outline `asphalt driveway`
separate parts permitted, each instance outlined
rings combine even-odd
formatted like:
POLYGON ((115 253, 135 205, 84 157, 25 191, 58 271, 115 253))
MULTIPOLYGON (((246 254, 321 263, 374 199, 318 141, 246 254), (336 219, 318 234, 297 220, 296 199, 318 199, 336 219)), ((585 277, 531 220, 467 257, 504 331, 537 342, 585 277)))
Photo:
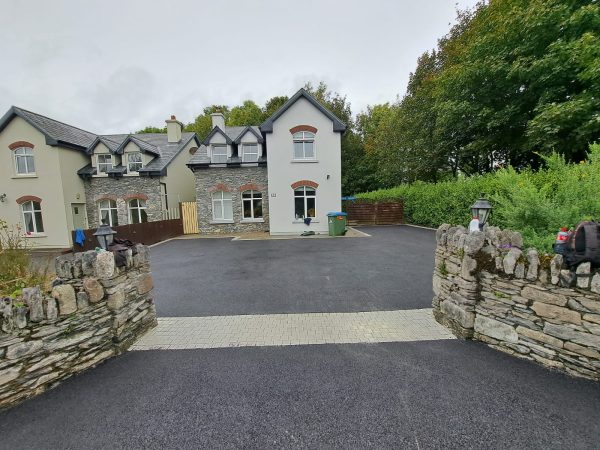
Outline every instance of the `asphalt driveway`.
POLYGON ((454 340, 404 343, 231 348, 227 349, 129 352, 67 381, 55 389, 17 407, 0 413, 0 449, 83 449, 312 448, 396 448, 419 449, 444 448, 545 448, 598 448, 600 384, 574 379, 498 352, 479 343, 454 340))
POLYGON ((351 312, 427 308, 431 308, 433 259, 435 247, 434 231, 405 226, 359 228, 372 236, 359 238, 234 241, 230 238, 174 240, 151 249, 152 269, 155 285, 154 296, 159 316, 187 316, 327 312, 351 312))

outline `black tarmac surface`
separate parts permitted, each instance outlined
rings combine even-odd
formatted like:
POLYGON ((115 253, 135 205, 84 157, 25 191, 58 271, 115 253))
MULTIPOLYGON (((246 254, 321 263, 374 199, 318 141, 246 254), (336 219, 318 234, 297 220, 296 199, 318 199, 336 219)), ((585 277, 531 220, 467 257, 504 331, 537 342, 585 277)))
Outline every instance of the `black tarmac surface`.
POLYGON ((435 238, 433 231, 405 226, 359 228, 373 237, 325 239, 307 239, 240 241, 221 239, 174 240, 151 249, 152 268, 155 285, 155 300, 159 316, 196 316, 256 314, 325 312, 351 312, 385 310, 430 308, 432 297, 432 278, 435 238))
POLYGON ((170 351, 130 352, 107 362, 16 408, 0 413, 0 449, 134 449, 141 448, 174 449, 221 448, 364 448, 429 449, 433 448, 522 449, 598 448, 600 429, 600 384, 571 378, 490 349, 480 343, 460 341, 437 341, 412 343, 325 345, 170 351))

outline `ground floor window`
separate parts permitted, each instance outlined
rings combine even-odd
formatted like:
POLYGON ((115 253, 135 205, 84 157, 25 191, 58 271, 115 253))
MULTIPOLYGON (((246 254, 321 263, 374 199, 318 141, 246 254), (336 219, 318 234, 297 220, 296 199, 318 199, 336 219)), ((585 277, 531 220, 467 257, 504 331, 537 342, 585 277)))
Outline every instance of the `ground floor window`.
POLYGON ((258 219, 263 217, 262 197, 262 193, 253 190, 249 190, 242 193, 242 207, 243 219, 258 219))
POLYGON ((36 201, 29 201, 21 204, 24 227, 26 233, 43 233, 44 231, 42 216, 41 207, 40 203, 36 201))
POLYGON ((115 200, 106 199, 99 202, 99 208, 100 224, 104 223, 112 227, 114 226, 118 226, 118 218, 117 205, 115 200))
POLYGON ((129 201, 129 222, 132 224, 144 223, 148 221, 146 209, 146 204, 144 200, 138 199, 133 199, 129 201))
POLYGON ((213 220, 233 220, 232 200, 232 196, 230 192, 221 191, 217 191, 212 194, 212 198, 213 220))
POLYGON ((307 186, 302 186, 294 189, 294 197, 295 219, 316 218, 316 191, 314 188, 307 186))

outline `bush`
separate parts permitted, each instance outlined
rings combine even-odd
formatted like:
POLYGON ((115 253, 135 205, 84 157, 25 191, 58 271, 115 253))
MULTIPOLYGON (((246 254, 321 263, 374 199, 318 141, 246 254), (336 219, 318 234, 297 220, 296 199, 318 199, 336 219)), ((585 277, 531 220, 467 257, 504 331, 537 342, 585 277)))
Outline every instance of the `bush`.
POLYGON ((493 208, 490 224, 519 231, 523 234, 525 244, 543 250, 550 251, 559 227, 575 227, 580 221, 600 217, 600 144, 593 144, 590 148, 587 159, 578 164, 567 164, 562 156, 555 154, 545 158, 545 168, 535 172, 530 170, 518 172, 511 168, 499 170, 494 173, 437 183, 418 182, 356 195, 362 200, 375 202, 404 199, 405 220, 409 223, 432 227, 436 227, 443 223, 467 225, 471 218, 469 208, 481 192, 485 192, 492 202, 493 208))
POLYGON ((27 245, 27 241, 23 238, 20 226, 10 226, 4 220, 0 219, 0 296, 10 296, 14 297, 19 296, 22 288, 27 287, 39 286, 43 289, 47 289, 49 278, 47 274, 47 270, 41 271, 31 269, 31 261, 30 250, 27 245))

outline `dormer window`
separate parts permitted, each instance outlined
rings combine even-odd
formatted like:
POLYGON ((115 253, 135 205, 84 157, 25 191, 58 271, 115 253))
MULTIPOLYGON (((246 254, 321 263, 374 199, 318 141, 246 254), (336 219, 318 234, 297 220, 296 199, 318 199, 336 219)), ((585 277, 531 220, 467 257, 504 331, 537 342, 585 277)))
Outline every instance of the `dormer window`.
POLYGON ((315 155, 314 142, 315 134, 311 132, 305 131, 301 131, 293 134, 294 152, 294 160, 315 160, 315 155))
POLYGON ((112 169, 113 168, 112 155, 100 154, 101 155, 97 155, 97 169, 98 173, 105 173, 112 169))
POLYGON ((251 162, 257 162, 259 155, 258 144, 242 144, 242 162, 246 163, 246 162, 250 163, 251 162))
POLYGON ((14 150, 15 166, 16 171, 17 175, 35 175, 35 168, 33 152, 32 148, 21 147, 14 150))
POLYGON ((134 153, 128 153, 127 156, 127 162, 128 166, 127 168, 129 173, 136 172, 138 172, 142 167, 143 166, 142 161, 142 157, 141 153, 137 152, 132 152, 134 153))
POLYGON ((211 162, 215 164, 225 164, 227 161, 227 145, 212 145, 212 153, 211 162))

